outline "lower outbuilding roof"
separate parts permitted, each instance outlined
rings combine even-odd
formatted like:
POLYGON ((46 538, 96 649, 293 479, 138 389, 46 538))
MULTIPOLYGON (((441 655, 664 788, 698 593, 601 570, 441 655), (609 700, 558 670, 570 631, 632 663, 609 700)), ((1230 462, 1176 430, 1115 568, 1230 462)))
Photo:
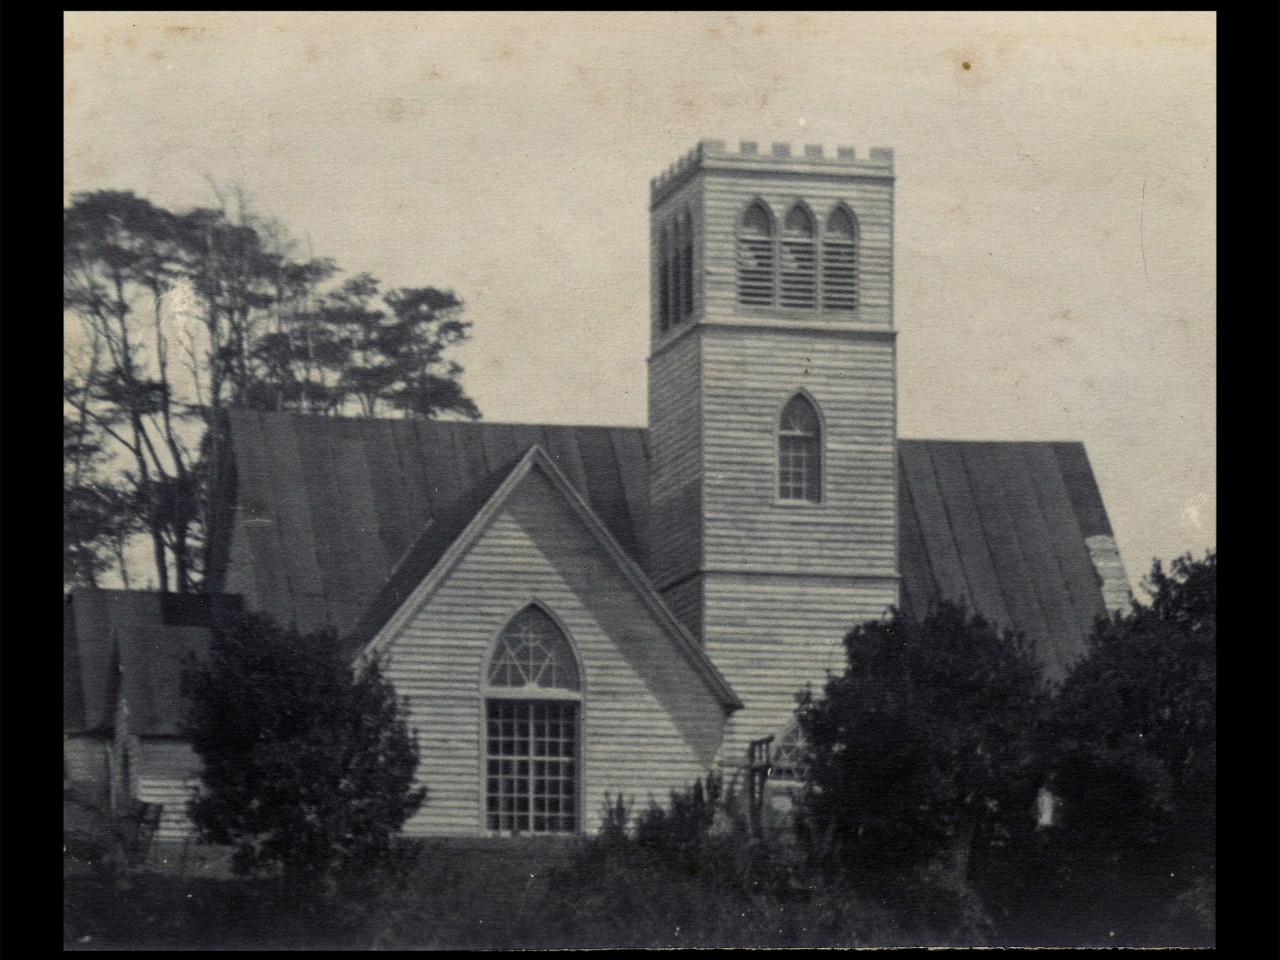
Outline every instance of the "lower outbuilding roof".
POLYGON ((180 678, 189 654, 201 657, 209 648, 211 622, 242 608, 240 597, 178 594, 86 588, 64 596, 64 734, 110 734, 122 696, 129 706, 132 733, 143 736, 179 736, 182 712, 180 678))

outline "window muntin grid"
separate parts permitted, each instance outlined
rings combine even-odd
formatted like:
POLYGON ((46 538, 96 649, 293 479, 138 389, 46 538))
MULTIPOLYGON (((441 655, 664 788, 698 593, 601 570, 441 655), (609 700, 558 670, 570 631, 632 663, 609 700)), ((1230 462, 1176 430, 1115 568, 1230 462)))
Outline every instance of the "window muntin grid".
POLYGON ((578 775, 578 703, 571 701, 488 700, 486 706, 486 827, 491 830, 521 833, 572 833, 578 829, 577 793, 578 775))
POLYGON ((821 496, 821 467, 820 426, 816 410, 803 396, 797 395, 788 402, 782 413, 779 430, 779 499, 819 503, 821 496))
POLYGON ((575 691, 580 690, 580 679, 576 659, 568 640, 547 614, 537 606, 530 605, 517 614, 503 630, 489 666, 488 686, 518 688, 527 686, 575 691))

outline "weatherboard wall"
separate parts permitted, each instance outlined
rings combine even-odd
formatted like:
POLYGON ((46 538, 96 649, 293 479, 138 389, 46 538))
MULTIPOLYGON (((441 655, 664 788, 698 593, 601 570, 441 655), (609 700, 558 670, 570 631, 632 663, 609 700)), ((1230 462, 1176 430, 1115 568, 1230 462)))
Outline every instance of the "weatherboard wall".
POLYGON ((797 694, 806 687, 820 695, 829 671, 842 672, 845 661, 843 641, 851 627, 866 620, 882 618, 897 599, 897 579, 892 577, 867 578, 799 576, 758 573, 713 573, 706 576, 705 650, 744 703, 744 709, 732 715, 721 753, 722 762, 731 767, 744 763, 749 740, 780 735, 793 718, 797 694))
POLYGON ((199 782, 201 766, 199 758, 187 742, 177 739, 154 739, 142 738, 131 758, 134 771, 136 796, 142 802, 162 804, 161 818, 154 839, 158 841, 182 840, 194 834, 194 826, 186 815, 187 804, 199 782))
POLYGON ((532 470, 428 601, 390 642, 386 674, 410 704, 410 726, 418 731, 421 754, 418 778, 428 790, 427 802, 405 828, 411 835, 475 835, 488 833, 483 820, 485 794, 482 678, 497 635, 509 619, 532 600, 544 605, 565 629, 580 660, 582 677, 580 810, 588 830, 597 829, 606 794, 664 801, 670 790, 685 788, 708 769, 722 738, 725 712, 616 565, 543 475, 532 470))
MULTIPOLYGON (((843 172, 804 172, 789 166, 775 167, 763 163, 755 169, 709 170, 701 175, 705 221, 704 253, 705 317, 710 320, 757 315, 778 316, 777 308, 747 308, 736 303, 737 267, 736 235, 748 206, 759 199, 767 205, 777 234, 790 208, 799 200, 816 220, 820 235, 830 213, 842 202, 858 219, 858 308, 853 311, 839 311, 833 314, 851 322, 888 327, 892 324, 892 177, 885 172, 854 174, 843 172)), ((781 315, 792 317, 819 316, 816 311, 788 310, 781 315)))

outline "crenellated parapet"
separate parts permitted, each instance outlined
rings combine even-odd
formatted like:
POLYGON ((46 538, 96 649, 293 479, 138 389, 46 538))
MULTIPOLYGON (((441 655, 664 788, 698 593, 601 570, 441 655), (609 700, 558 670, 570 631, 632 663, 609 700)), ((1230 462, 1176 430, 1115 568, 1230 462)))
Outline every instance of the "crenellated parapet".
POLYGON ((698 145, 672 164, 666 171, 651 180, 651 203, 656 203, 696 171, 703 168, 723 169, 740 166, 747 170, 777 169, 781 172, 820 172, 826 170, 844 175, 859 173, 876 176, 893 175, 893 149, 872 147, 865 159, 858 159, 854 146, 836 146, 834 157, 828 154, 822 144, 806 144, 798 152, 788 143, 772 143, 769 153, 761 152, 759 143, 752 141, 741 141, 736 152, 728 150, 724 140, 701 140, 698 145))

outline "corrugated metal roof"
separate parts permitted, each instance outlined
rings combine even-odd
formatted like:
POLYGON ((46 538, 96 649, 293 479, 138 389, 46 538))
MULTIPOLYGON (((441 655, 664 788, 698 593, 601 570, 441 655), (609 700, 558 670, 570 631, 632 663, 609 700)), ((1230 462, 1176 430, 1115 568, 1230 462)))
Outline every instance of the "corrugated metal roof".
MULTIPOLYGON (((245 538, 253 570, 243 572, 242 588, 255 591, 254 605, 305 631, 329 625, 345 635, 386 619, 385 605, 407 597, 517 460, 535 444, 541 445, 620 545, 644 568, 649 514, 647 433, 645 429, 329 418, 237 411, 229 416, 238 483, 234 535, 245 538)), ((921 613, 941 598, 962 599, 991 622, 1027 634, 1050 675, 1058 678, 1081 653, 1095 618, 1104 613, 1102 585, 1085 538, 1112 534, 1084 447, 1081 443, 898 441, 901 604, 906 612, 921 613)))
POLYGON ((114 725, 120 695, 129 705, 133 733, 143 736, 177 736, 181 717, 180 678, 188 652, 200 656, 208 650, 210 618, 241 607, 238 597, 197 595, 164 595, 152 592, 92 589, 75 591, 64 600, 64 733, 108 733, 114 725))
POLYGON ((1082 653, 1096 618, 1105 615, 1101 578, 1090 559, 1085 537, 1111 531, 1082 443, 928 441, 899 440, 901 606, 908 614, 919 615, 941 599, 962 600, 997 626, 1025 633, 1034 645, 1049 677, 1060 679, 1082 653))
MULTIPOLYGON (((332 625, 342 636, 352 632, 427 528, 466 511, 480 489, 493 488, 514 462, 536 443, 541 445, 623 548, 643 566, 643 532, 648 500, 648 475, 642 429, 310 417, 296 414, 232 411, 229 422, 237 485, 233 529, 213 535, 244 537, 253 566, 234 587, 254 591, 253 605, 306 632, 332 625)), ((409 569, 433 551, 424 544, 409 569)), ((220 591, 227 581, 210 584, 220 591)))

